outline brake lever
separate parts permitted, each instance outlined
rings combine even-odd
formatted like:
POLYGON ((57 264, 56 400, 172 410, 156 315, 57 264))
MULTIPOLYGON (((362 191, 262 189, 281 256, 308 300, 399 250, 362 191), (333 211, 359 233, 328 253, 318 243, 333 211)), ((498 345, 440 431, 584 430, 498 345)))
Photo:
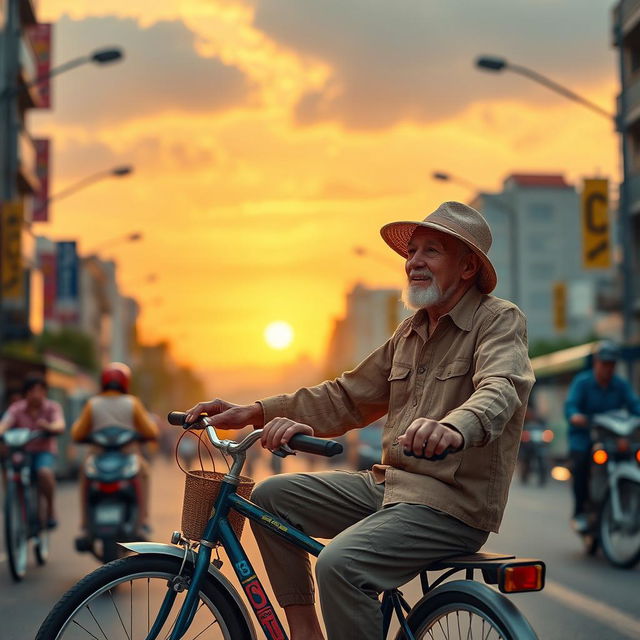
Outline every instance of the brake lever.
POLYGON ((296 455, 296 452, 290 448, 288 444, 282 444, 279 448, 272 451, 272 454, 277 456, 281 458, 284 458, 290 455, 296 455))

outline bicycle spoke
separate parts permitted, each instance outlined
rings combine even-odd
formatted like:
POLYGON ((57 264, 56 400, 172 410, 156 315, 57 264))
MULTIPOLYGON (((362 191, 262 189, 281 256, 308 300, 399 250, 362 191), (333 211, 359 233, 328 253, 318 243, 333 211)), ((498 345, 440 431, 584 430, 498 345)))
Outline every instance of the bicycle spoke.
POLYGON ((194 637, 192 640, 197 640, 198 636, 199 637, 206 631, 215 624, 219 624, 219 621, 217 620, 213 620, 209 625, 195 636, 194 637))
POLYGON ((114 599, 110 588, 108 592, 108 593, 112 603, 115 609, 119 619, 122 627, 127 637, 127 640, 131 640, 131 638, 127 632, 126 628, 123 621, 116 603, 114 599))
POLYGON ((96 640, 100 640, 98 637, 93 634, 87 629, 82 625, 74 619, 72 622, 77 626, 81 628, 83 631, 96 640))
POLYGON ((150 628, 150 597, 149 593, 150 587, 150 578, 147 578, 147 635, 149 634, 150 628))
POLYGON ((129 581, 130 587, 130 636, 133 637, 133 581, 131 580, 129 581))
POLYGON ((89 605, 87 605, 87 609, 89 612, 91 616, 106 640, 109 640, 101 626, 98 622, 89 605))

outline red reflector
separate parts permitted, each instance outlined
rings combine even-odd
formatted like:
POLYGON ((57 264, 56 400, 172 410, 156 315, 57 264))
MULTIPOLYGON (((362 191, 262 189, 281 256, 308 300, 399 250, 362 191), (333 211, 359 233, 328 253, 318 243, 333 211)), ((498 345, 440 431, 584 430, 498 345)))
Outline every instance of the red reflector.
POLYGON ((635 455, 637 462, 640 463, 640 450, 638 450, 635 455))
POLYGON ((122 483, 119 481, 115 482, 105 483, 104 482, 98 483, 98 488, 101 492, 109 494, 109 493, 113 493, 117 491, 121 488, 122 483))
POLYGON ((526 565, 517 565, 504 567, 502 572, 501 591, 509 593, 528 591, 537 591, 542 589, 544 572, 542 564, 528 564, 526 565))

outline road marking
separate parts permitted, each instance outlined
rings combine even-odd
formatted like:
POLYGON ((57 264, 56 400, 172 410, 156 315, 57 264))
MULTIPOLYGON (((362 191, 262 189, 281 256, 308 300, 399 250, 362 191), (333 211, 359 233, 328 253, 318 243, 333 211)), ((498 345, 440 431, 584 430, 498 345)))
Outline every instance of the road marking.
POLYGON ((552 580, 546 580, 543 593, 552 597, 580 612, 597 620, 607 626, 615 629, 629 638, 637 639, 640 626, 640 619, 625 613, 620 610, 579 593, 552 580))

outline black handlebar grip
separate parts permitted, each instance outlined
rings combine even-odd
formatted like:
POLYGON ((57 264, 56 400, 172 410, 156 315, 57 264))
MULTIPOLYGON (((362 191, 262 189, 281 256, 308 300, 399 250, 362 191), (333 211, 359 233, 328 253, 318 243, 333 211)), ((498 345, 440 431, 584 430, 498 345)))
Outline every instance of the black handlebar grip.
POLYGON ((342 453, 344 447, 339 442, 332 440, 328 440, 302 434, 296 434, 288 442, 290 448, 299 451, 329 457, 342 453))
POLYGON ((430 457, 422 456, 423 455, 417 456, 415 455, 412 450, 407 451, 403 449, 404 455, 411 457, 415 457, 419 459, 424 459, 430 461, 437 461, 442 460, 452 453, 456 453, 457 449, 447 448, 440 454, 435 455, 430 457))
POLYGON ((171 411, 167 417, 168 422, 172 425, 177 426, 183 426, 186 418, 187 414, 186 412, 175 411, 171 411))

